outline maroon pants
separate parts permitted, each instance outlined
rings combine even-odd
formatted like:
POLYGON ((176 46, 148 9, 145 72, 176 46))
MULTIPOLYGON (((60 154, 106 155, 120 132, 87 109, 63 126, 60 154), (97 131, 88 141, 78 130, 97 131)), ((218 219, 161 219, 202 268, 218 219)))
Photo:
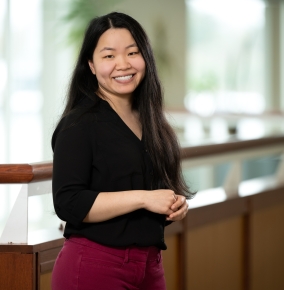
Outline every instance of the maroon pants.
POLYGON ((85 238, 73 236, 66 240, 63 247, 56 260, 52 275, 52 290, 138 290, 165 290, 166 288, 160 250, 155 247, 139 247, 119 248, 107 247, 91 241, 85 238))

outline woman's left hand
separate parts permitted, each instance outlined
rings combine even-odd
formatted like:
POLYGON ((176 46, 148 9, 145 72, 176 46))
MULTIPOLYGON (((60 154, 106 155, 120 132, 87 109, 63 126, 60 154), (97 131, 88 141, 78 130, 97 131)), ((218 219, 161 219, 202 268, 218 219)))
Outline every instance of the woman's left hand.
POLYGON ((169 221, 178 221, 184 219, 188 211, 188 205, 185 197, 180 195, 176 195, 177 199, 176 200, 171 207, 171 210, 175 211, 167 217, 166 220, 169 221))

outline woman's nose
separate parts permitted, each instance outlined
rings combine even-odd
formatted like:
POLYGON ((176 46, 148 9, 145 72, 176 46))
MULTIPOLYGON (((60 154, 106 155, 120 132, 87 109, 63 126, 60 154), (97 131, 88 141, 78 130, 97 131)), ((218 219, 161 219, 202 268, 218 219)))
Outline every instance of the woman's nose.
POLYGON ((120 56, 116 58, 116 69, 119 70, 124 70, 130 68, 131 66, 127 58, 128 57, 122 56, 120 56))

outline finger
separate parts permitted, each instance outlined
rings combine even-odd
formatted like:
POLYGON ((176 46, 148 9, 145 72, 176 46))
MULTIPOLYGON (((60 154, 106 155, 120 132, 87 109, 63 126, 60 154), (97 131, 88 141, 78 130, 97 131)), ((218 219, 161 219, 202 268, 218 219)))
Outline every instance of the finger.
POLYGON ((175 211, 176 211, 182 206, 186 203, 186 200, 184 196, 177 196, 177 200, 176 201, 171 207, 172 210, 175 211))
POLYGON ((186 215, 188 211, 188 206, 186 202, 180 209, 175 212, 174 212, 168 216, 168 220, 172 220, 174 221, 183 219, 186 215))
POLYGON ((185 212, 176 216, 172 215, 169 215, 171 216, 167 218, 167 221, 179 221, 185 218, 186 217, 186 213, 185 212))

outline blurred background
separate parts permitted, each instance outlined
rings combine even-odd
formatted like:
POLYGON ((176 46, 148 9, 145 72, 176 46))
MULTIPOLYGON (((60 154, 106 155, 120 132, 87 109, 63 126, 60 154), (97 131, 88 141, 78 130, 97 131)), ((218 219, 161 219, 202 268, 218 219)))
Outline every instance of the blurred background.
MULTIPOLYGON (((242 0, 154 0, 111 0, 107 1, 97 0, 0 0, 0 163, 31 163, 52 160, 50 141, 52 133, 63 109, 69 80, 87 24, 93 17, 113 11, 118 11, 128 13, 140 22, 148 33, 154 50, 159 72, 163 83, 167 116, 174 127, 183 147, 201 144, 208 142, 221 143, 233 137, 241 139, 256 138, 269 134, 279 134, 284 132, 283 112, 284 108, 283 55, 284 33, 283 29, 284 13, 284 1, 242 0)), ((226 163, 214 167, 206 166, 183 171, 195 191, 219 185, 223 180, 222 175, 227 169, 226 163)), ((264 175, 275 170, 279 160, 268 158, 258 158, 247 163, 245 167, 247 179, 259 175, 264 175)), ((3 186, 0 196, 0 219, 6 217, 19 189, 6 191, 3 186)), ((38 221, 42 211, 43 202, 35 198, 34 221, 38 221)))
MULTIPOLYGON (((91 18, 113 11, 125 12, 140 22, 149 36, 155 55, 165 94, 166 113, 177 134, 182 148, 213 144, 225 144, 226 142, 283 136, 284 130, 284 1, 278 0, 96 0, 0 0, 0 164, 11 163, 33 163, 52 160, 52 152, 50 142, 53 131, 64 107, 66 92, 86 26, 91 18)), ((202 191, 222 186, 232 161, 214 162, 210 159, 201 162, 183 167, 183 173, 192 190, 202 191)), ((258 177, 273 175, 278 168, 283 180, 283 162, 279 153, 250 157, 247 151, 242 158, 241 180, 248 180, 258 177)), ((29 197, 29 227, 30 231, 57 226, 59 222, 55 215, 50 195, 29 197)), ((18 194, 20 185, 2 186, 0 188, 0 233, 18 194)), ((212 191, 209 195, 199 195, 192 201, 192 208, 227 199, 224 194, 220 196, 212 191)), ((244 225, 244 239, 248 230, 244 225)), ((239 241, 243 246, 243 234, 239 241)), ((283 208, 279 216, 283 217, 283 208)), ((273 238, 272 245, 278 239, 273 238)))
POLYGON ((51 135, 62 110, 67 86, 86 25, 92 17, 116 10, 128 13, 138 20, 145 28, 150 38, 154 49, 161 78, 164 85, 166 108, 174 117, 182 144, 189 140, 199 142, 198 138, 205 138, 204 126, 206 118, 219 115, 211 124, 211 137, 222 138, 230 126, 244 137, 261 134, 268 125, 273 131, 282 130, 280 123, 263 125, 263 121, 253 117, 270 114, 275 118, 284 110, 283 69, 283 58, 281 54, 283 46, 283 1, 243 0, 189 0, 185 1, 157 0, 153 1, 123 0, 109 1, 95 0, 29 0, 24 2, 19 0, 0 0, 0 163, 35 162, 52 159, 50 144, 51 135), (243 115, 241 122, 235 122, 225 116, 230 114, 235 116, 243 115), (191 124, 187 125, 188 120, 182 113, 189 113, 193 116, 191 124), (175 118, 175 113, 181 113, 181 122, 179 116, 175 118), (203 122, 199 122, 199 116, 204 117, 203 122), (253 130, 246 130, 250 125, 253 130))

